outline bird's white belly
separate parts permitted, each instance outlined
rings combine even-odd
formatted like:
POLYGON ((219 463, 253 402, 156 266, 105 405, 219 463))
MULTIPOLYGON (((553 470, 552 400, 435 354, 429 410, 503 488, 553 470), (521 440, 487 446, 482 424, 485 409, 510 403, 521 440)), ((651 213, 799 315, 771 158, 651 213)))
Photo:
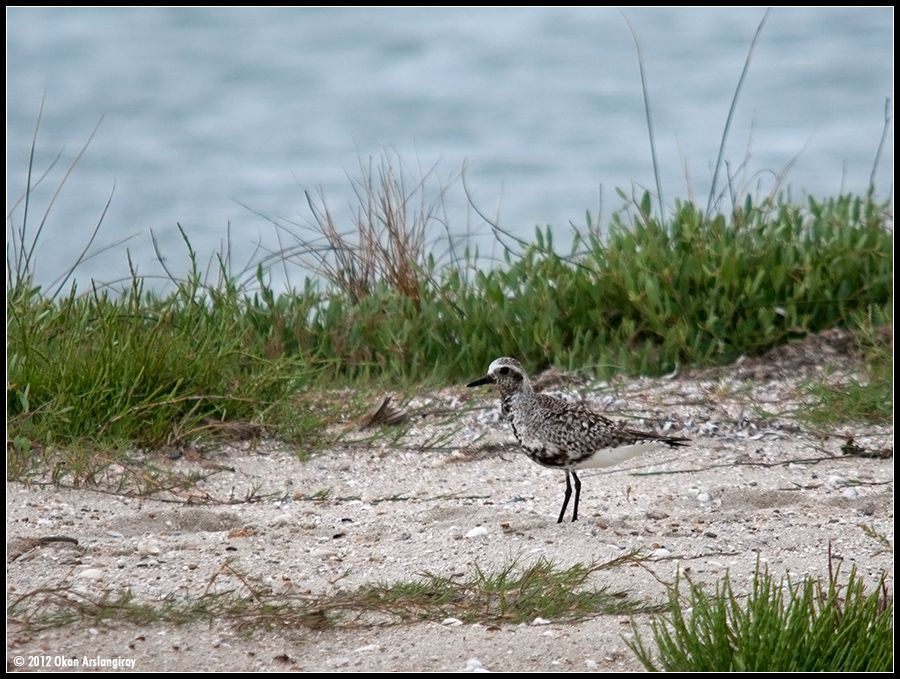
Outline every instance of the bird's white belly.
POLYGON ((602 468, 616 465, 640 454, 660 449, 664 445, 658 441, 652 440, 613 448, 604 448, 597 451, 591 456, 572 465, 572 469, 581 469, 602 468))

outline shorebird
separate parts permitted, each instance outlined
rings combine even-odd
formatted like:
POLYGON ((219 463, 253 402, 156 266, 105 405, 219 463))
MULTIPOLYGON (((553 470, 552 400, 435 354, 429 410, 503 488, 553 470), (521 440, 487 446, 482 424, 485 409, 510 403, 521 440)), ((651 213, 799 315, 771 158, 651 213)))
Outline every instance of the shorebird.
POLYGON ((614 466, 640 453, 666 446, 675 447, 688 445, 689 438, 668 436, 632 429, 620 422, 615 422, 581 405, 571 404, 550 395, 535 393, 527 375, 519 362, 512 358, 505 357, 494 360, 490 365, 486 375, 468 383, 467 388, 493 383, 499 388, 502 415, 510 422, 514 435, 528 457, 542 466, 564 470, 566 474, 566 486, 564 499, 557 523, 563 521, 572 492, 570 477, 574 479, 575 495, 572 521, 577 521, 581 486, 576 470, 614 466))

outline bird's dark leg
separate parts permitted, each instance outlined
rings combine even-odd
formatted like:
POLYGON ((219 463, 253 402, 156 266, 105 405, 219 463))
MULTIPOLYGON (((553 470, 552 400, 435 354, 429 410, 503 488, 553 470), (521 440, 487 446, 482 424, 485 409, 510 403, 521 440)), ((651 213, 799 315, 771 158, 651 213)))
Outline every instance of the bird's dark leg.
POLYGON ((575 494, 574 507, 572 521, 576 521, 578 517, 578 510, 580 497, 581 483, 576 473, 572 470, 572 477, 574 478, 575 486, 575 494))
POLYGON ((566 488, 564 497, 564 501, 561 509, 557 523, 563 522, 564 515, 572 492, 571 487, 570 477, 570 472, 566 469, 566 488))

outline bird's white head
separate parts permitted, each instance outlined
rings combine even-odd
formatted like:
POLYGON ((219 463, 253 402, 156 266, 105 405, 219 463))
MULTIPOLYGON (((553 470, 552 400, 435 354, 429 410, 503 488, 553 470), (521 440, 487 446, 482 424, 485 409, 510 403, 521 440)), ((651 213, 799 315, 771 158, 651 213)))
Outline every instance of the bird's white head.
POLYGON ((527 376, 521 364, 515 359, 508 357, 504 357, 494 360, 490 365, 486 375, 467 384, 467 388, 492 383, 496 384, 501 392, 505 393, 523 389, 530 389, 530 384, 527 376))

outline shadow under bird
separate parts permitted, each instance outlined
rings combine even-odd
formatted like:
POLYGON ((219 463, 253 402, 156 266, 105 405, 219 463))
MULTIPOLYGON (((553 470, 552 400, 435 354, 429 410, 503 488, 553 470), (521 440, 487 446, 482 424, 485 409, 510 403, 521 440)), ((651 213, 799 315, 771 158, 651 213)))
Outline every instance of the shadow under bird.
POLYGON ((557 523, 562 523, 572 492, 570 476, 574 479, 575 495, 572 521, 577 521, 581 486, 576 470, 609 467, 620 463, 638 454, 666 447, 686 446, 689 442, 687 438, 661 435, 633 429, 620 422, 615 422, 581 405, 571 404, 547 394, 535 393, 526 373, 519 362, 513 358, 503 357, 492 362, 486 375, 467 384, 467 388, 494 383, 500 392, 502 414, 510 424, 517 440, 531 460, 546 467, 565 470, 566 486, 564 499, 557 523))

